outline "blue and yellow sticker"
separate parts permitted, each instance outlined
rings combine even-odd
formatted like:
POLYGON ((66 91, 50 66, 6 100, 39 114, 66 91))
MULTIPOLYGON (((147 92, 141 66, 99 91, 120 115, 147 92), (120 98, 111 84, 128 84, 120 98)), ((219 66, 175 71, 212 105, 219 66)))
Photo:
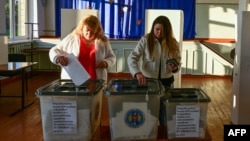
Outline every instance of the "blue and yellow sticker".
POLYGON ((125 115, 125 121, 126 125, 132 128, 137 128, 143 125, 145 121, 145 116, 143 112, 141 110, 137 109, 132 109, 128 111, 125 115))

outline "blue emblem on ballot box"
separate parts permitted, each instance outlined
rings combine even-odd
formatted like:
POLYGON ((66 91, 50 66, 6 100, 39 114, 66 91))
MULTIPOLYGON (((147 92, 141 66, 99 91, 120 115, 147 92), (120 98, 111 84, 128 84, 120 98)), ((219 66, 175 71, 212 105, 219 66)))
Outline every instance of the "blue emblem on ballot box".
POLYGON ((136 128, 140 127, 142 124, 143 126, 143 124, 145 120, 145 116, 141 110, 137 109, 132 109, 128 111, 125 115, 125 121, 126 125, 130 126, 128 127, 136 128))

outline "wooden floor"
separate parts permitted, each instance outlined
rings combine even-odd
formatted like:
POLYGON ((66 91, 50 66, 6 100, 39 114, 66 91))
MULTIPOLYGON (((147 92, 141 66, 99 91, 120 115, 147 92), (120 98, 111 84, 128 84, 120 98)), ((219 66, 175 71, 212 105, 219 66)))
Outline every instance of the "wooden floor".
MULTIPOLYGON (((9 116, 9 114, 20 108, 21 104, 20 98, 0 98, 0 136, 1 140, 6 141, 43 141, 42 124, 41 119, 39 98, 35 94, 36 90, 40 87, 53 81, 59 78, 59 73, 45 72, 41 73, 34 72, 28 81, 29 88, 26 94, 26 103, 34 101, 34 104, 28 107, 22 111, 13 116, 9 116)), ((182 88, 202 88, 207 94, 211 98, 211 102, 208 104, 207 117, 207 128, 212 137, 212 141, 223 141, 223 125, 231 123, 230 118, 231 93, 232 89, 231 77, 223 77, 207 76, 203 77, 197 76, 186 76, 186 75, 182 77, 182 88)), ((2 95, 20 95, 21 91, 21 83, 20 79, 12 78, 11 81, 6 81, 2 86, 2 95)), ((101 122, 102 126, 109 126, 109 118, 107 114, 107 99, 103 96, 103 102, 102 117, 101 122)), ((110 78, 117 77, 121 75, 110 75, 110 78)))

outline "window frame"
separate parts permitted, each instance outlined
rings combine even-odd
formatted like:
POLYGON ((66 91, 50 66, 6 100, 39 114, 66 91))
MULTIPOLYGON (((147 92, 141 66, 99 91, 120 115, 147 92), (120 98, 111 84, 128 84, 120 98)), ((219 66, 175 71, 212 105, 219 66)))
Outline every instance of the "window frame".
POLYGON ((27 21, 28 17, 28 0, 6 0, 5 2, 5 6, 8 2, 9 4, 9 9, 5 9, 5 10, 9 10, 9 14, 8 16, 6 11, 6 32, 9 41, 24 40, 28 38, 28 29, 26 23, 25 25, 25 21, 27 21), (17 13, 15 9, 16 7, 16 2, 22 2, 21 5, 22 6, 20 12, 22 13, 17 13), (16 17, 18 17, 14 15, 18 15, 23 16, 25 17, 19 17, 21 18, 20 22, 18 21, 16 21, 16 17), (9 20, 9 25, 7 25, 7 20, 9 20), (19 31, 22 33, 19 35, 17 35, 19 31), (21 28, 18 32, 17 29, 19 28, 21 28), (17 28, 15 27, 18 26, 17 28), (7 29, 8 28, 10 29, 7 29))

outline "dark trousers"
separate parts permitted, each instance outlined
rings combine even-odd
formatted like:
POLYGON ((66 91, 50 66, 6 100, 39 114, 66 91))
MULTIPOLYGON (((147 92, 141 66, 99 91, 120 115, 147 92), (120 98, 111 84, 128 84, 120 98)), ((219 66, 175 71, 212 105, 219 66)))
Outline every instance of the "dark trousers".
MULTIPOLYGON (((166 125, 166 108, 164 95, 162 98, 161 96, 160 103, 159 120, 159 124, 162 125, 166 125)), ((172 75, 172 77, 165 79, 160 79, 160 80, 163 85, 165 89, 165 91, 166 91, 173 88, 174 77, 172 75)))

